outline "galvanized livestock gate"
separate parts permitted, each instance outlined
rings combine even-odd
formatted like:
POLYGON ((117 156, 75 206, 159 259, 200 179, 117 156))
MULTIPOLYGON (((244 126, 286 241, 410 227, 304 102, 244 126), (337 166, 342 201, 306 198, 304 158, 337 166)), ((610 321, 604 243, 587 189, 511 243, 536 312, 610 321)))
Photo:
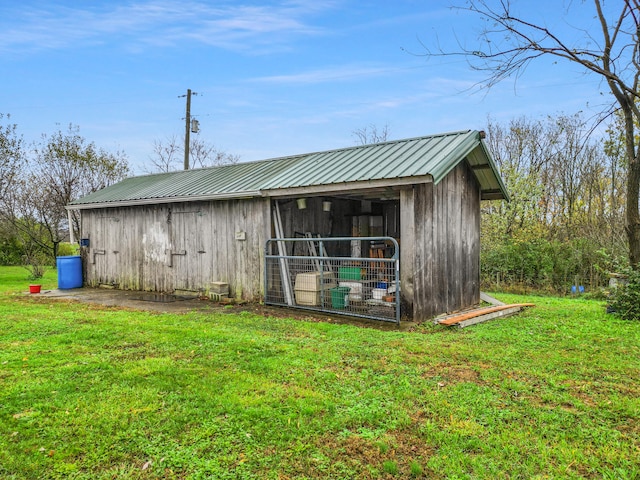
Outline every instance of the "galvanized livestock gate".
POLYGON ((291 307, 400 323, 400 267, 398 242, 390 237, 372 237, 320 238, 308 236, 304 238, 293 238, 271 239, 267 241, 265 251, 265 304, 291 307), (330 252, 344 251, 346 249, 334 247, 341 242, 354 247, 356 243, 364 243, 369 250, 379 253, 372 257, 333 256, 330 252))

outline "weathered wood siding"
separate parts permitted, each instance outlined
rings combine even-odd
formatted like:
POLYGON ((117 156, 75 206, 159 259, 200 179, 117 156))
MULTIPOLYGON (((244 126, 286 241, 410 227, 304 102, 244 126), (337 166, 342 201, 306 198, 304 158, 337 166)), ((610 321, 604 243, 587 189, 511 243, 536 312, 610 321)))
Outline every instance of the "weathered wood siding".
POLYGON ((462 162, 435 186, 431 183, 419 184, 401 191, 401 279, 403 303, 417 321, 479 303, 480 205, 480 188, 466 162, 462 162))
POLYGON ((86 254, 86 282, 91 285, 114 284, 123 289, 169 292, 177 290, 192 290, 207 289, 211 281, 221 281, 229 283, 232 297, 250 300, 261 299, 265 241, 270 237, 271 223, 269 201, 264 199, 237 200, 164 204, 101 209, 82 211, 82 238, 90 238, 90 246, 86 254), (245 240, 236 239, 236 234, 244 232, 245 240))

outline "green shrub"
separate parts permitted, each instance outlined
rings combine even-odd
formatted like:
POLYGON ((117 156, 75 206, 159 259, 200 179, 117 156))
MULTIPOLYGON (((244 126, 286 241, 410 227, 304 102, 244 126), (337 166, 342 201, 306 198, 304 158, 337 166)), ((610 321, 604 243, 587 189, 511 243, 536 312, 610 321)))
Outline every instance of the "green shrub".
POLYGON ((640 320, 640 271, 630 270, 625 272, 628 276, 628 284, 620 284, 612 290, 611 297, 610 306, 615 314, 621 318, 627 320, 640 320))
POLYGON ((50 265, 50 259, 45 253, 41 252, 30 252, 30 254, 24 255, 23 260, 23 266, 29 273, 29 279, 33 281, 38 280, 43 277, 47 269, 47 265, 50 265))
POLYGON ((13 236, 0 239, 0 265, 4 266, 15 265, 20 265, 22 262, 22 258, 25 253, 24 250, 17 237, 13 236))
POLYGON ((484 289, 525 293, 534 290, 540 292, 567 294, 573 285, 584 285, 588 290, 593 291, 606 285, 607 272, 616 269, 616 256, 592 240, 579 238, 562 241, 557 240, 533 239, 521 241, 508 238, 503 241, 483 242, 481 248, 481 284, 484 289))
POLYGON ((72 244, 67 242, 63 242, 58 245, 58 253, 57 251, 58 256, 66 256, 79 255, 79 244, 72 244))

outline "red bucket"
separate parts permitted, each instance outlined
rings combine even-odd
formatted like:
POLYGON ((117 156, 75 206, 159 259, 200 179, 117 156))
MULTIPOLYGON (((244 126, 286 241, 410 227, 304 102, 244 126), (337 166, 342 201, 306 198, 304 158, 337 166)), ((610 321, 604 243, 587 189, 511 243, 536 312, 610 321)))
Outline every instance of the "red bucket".
POLYGON ((40 293, 41 291, 41 285, 30 285, 29 288, 30 293, 33 294, 40 293))

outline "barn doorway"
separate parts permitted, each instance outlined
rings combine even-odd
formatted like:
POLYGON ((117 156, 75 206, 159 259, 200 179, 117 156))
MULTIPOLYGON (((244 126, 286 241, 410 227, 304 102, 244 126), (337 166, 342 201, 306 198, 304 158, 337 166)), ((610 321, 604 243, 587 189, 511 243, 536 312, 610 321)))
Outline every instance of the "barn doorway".
POLYGON ((265 304, 298 308, 399 323, 400 319, 400 255, 398 243, 392 237, 362 237, 322 238, 309 235, 305 237, 269 239, 265 247, 265 304), (365 243, 370 247, 369 256, 341 256, 327 253, 356 249, 355 245, 365 243))

